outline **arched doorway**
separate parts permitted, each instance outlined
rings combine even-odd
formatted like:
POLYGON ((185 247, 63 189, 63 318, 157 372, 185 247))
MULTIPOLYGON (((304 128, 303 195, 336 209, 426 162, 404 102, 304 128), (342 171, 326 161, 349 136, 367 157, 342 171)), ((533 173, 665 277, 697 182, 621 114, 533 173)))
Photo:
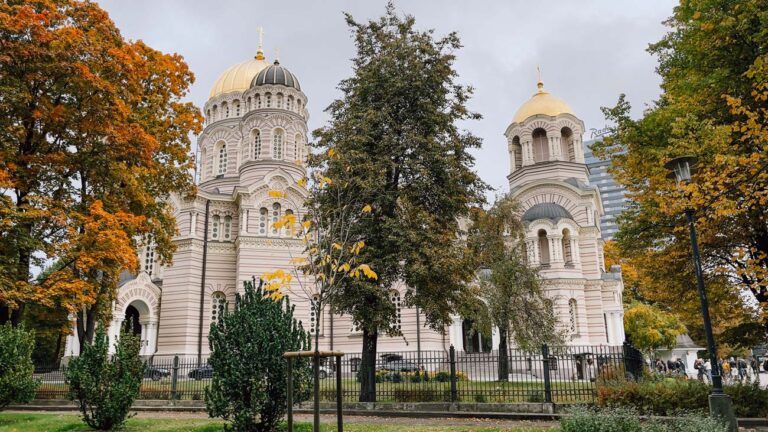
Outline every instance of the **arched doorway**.
POLYGON ((137 336, 141 336, 142 332, 141 319, 140 313, 136 307, 130 304, 126 309, 125 316, 123 323, 123 331, 129 331, 133 334, 137 336))

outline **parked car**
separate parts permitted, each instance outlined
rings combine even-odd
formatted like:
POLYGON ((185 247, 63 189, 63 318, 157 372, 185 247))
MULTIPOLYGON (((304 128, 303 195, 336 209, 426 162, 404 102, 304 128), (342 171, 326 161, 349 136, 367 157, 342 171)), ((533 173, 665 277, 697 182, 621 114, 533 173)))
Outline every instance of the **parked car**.
POLYGON ((201 367, 193 369, 188 373, 188 377, 196 380, 200 380, 206 378, 212 378, 213 373, 213 369, 210 365, 206 365, 201 367))
POLYGON ((394 372, 414 372, 419 371, 419 367, 416 363, 406 360, 394 360, 386 362, 379 368, 382 370, 394 372))
POLYGON ((150 378, 155 381, 158 381, 164 377, 168 377, 171 373, 168 369, 160 368, 150 365, 146 365, 145 369, 144 378, 150 378))

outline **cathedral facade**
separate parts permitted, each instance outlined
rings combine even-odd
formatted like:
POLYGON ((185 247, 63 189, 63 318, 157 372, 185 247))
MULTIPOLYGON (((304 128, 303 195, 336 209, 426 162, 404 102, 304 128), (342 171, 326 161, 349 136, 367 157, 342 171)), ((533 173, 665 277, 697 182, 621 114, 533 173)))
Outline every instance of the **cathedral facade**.
MULTIPOLYGON (((111 340, 117 339, 122 323, 130 317, 135 324, 133 329, 142 339, 141 355, 208 355, 208 328, 226 308, 231 306, 244 281, 278 269, 291 269, 290 259, 301 254, 304 244, 271 225, 281 217, 293 213, 300 221, 307 192, 296 184, 306 174, 308 101, 296 76, 276 60, 269 63, 260 49, 255 57, 226 69, 214 84, 204 108, 205 127, 198 139, 198 193, 194 198, 172 197, 178 231, 174 241, 177 247, 171 266, 159 266, 151 242, 140 247, 140 272, 124 279, 119 288, 109 332, 111 340)), ((538 90, 517 112, 505 132, 510 160, 509 189, 522 205, 529 262, 540 266, 547 294, 553 301, 572 345, 619 345, 624 341, 621 274, 618 268, 605 270, 599 221, 603 211, 598 189, 589 183, 582 145, 583 124, 563 101, 544 91, 541 82, 538 90)), ((403 305, 404 285, 390 291, 402 337, 379 337, 378 351, 447 350, 450 344, 467 353, 488 351, 498 343, 496 334, 484 336, 471 331, 471 322, 456 316, 453 324, 440 333, 427 328, 417 309, 403 305)), ((287 292, 306 328, 318 321, 320 347, 353 353, 362 351, 362 334, 347 317, 316 311, 312 298, 297 287, 287 292)), ((75 334, 67 339, 66 355, 77 355, 79 344, 75 334)))

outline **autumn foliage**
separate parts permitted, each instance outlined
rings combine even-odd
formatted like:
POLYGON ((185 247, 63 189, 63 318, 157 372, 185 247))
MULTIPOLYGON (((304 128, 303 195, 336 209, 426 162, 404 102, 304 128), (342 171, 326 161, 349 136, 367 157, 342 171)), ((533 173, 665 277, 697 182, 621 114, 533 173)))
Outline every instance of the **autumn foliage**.
POLYGON ((194 78, 180 55, 158 52, 141 41, 126 41, 109 17, 96 3, 71 0, 34 0, 0 2, 0 153, 0 296, 5 321, 10 310, 13 322, 18 322, 25 302, 40 302, 61 306, 72 312, 86 310, 79 318, 80 336, 91 339, 94 320, 109 312, 120 270, 136 270, 135 252, 139 239, 151 238, 162 261, 172 257, 175 222, 166 199, 171 193, 192 193, 190 134, 200 130, 202 117, 196 107, 182 100, 194 78), (60 268, 38 283, 31 283, 30 268, 49 259, 60 261, 60 268))

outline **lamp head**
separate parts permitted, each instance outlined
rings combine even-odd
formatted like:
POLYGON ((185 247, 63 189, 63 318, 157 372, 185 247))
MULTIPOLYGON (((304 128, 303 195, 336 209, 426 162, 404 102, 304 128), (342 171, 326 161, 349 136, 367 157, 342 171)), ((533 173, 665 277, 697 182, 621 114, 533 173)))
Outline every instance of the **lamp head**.
POLYGON ((697 158, 693 156, 683 156, 671 160, 663 166, 671 172, 666 176, 669 178, 674 178, 678 183, 683 182, 687 182, 691 180, 693 171, 694 173, 694 167, 697 161, 697 158))

